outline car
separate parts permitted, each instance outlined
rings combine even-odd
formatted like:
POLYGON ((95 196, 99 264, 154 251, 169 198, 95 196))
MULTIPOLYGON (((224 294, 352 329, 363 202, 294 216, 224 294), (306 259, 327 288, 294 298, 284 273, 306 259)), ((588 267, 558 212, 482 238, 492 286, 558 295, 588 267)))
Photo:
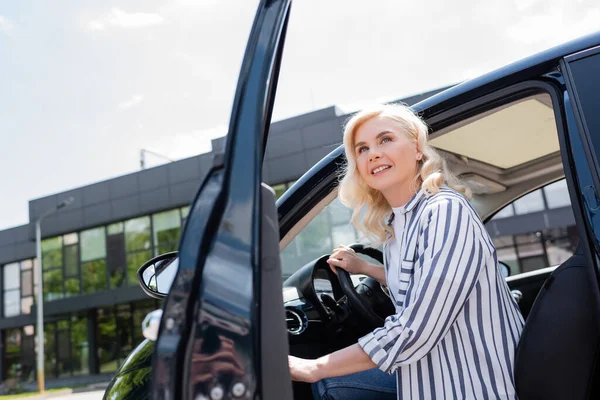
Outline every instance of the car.
MULTIPOLYGON (((154 263, 168 261, 177 268, 169 276, 169 293, 161 293, 141 277, 151 296, 164 297, 162 311, 147 318, 146 325, 159 327, 126 359, 105 393, 105 398, 202 399, 310 399, 310 384, 291 382, 287 359, 288 354, 312 359, 348 345, 382 322, 392 309, 384 289, 370 278, 333 274, 325 262, 328 254, 302 254, 294 258, 285 253, 303 238, 313 235, 311 222, 339 207, 337 196, 337 177, 345 161, 341 145, 317 163, 275 202, 274 191, 260 180, 291 1, 287 0, 262 0, 259 5, 241 69, 224 153, 217 155, 190 208, 177 253, 160 260, 152 260, 140 269, 142 275, 154 263), (294 271, 282 284, 282 259, 286 270, 294 271)), ((517 350, 514 372, 519 399, 591 399, 600 397, 600 295, 598 273, 600 246, 600 211, 600 31, 540 53, 448 89, 413 106, 429 125, 431 143, 444 155, 451 170, 473 188, 473 204, 483 221, 487 221, 505 206, 539 188, 565 178, 580 242, 576 252, 559 265, 506 278, 526 322, 517 350)), ((356 250, 377 261, 382 253, 364 242, 355 244, 356 250)))

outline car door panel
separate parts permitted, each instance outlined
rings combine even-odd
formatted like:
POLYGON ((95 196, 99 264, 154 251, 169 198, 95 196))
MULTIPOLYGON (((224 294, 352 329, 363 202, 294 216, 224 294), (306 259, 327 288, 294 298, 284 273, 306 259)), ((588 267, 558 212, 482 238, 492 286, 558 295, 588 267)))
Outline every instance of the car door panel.
POLYGON ((290 4, 289 0, 262 0, 259 5, 242 64, 224 153, 218 155, 190 210, 187 223, 180 242, 180 265, 169 294, 165 300, 163 316, 155 348, 153 376, 153 397, 159 399, 186 399, 231 397, 244 398, 282 399, 291 398, 291 387, 287 361, 287 343, 272 341, 270 348, 261 339, 265 318, 280 318, 280 327, 269 320, 274 333, 285 338, 285 331, 281 289, 277 287, 278 297, 263 286, 262 282, 273 278, 259 269, 263 265, 281 276, 278 252, 273 253, 272 248, 278 249, 277 220, 273 218, 274 196, 269 189, 261 188, 262 161, 267 139, 290 4), (268 378, 263 375, 262 357, 268 357, 267 362, 276 367, 268 378))

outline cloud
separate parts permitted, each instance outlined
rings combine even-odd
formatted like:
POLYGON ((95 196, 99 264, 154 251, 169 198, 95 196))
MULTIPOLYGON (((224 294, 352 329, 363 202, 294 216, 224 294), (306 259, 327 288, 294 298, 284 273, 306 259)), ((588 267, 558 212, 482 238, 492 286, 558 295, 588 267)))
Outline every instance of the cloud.
POLYGON ((124 28, 141 28, 159 25, 164 22, 164 18, 159 13, 145 13, 137 12, 129 13, 117 8, 112 8, 110 13, 100 18, 88 22, 87 27, 89 30, 98 31, 106 29, 109 26, 124 28))
POLYGON ((119 109, 122 110, 128 109, 137 105, 141 103, 144 99, 143 95, 138 94, 134 94, 130 99, 120 103, 118 106, 119 109))
POLYGON ((0 31, 8 32, 8 31, 12 30, 14 26, 9 20, 4 17, 0 15, 0 31))

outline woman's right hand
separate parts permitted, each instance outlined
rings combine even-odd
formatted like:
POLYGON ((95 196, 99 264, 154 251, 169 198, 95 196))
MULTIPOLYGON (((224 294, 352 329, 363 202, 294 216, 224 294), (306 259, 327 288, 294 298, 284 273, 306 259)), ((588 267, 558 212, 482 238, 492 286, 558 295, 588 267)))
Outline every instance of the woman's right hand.
POLYGON ((369 264, 358 256, 353 249, 347 246, 341 245, 334 249, 327 262, 334 273, 336 272, 335 267, 339 267, 351 274, 366 274, 369 264))

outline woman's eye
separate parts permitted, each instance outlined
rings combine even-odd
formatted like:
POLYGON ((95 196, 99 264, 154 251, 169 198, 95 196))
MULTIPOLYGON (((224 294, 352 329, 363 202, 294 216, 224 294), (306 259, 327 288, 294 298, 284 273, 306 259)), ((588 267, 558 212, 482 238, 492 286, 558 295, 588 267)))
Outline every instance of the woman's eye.
POLYGON ((360 147, 358 150, 359 155, 361 153, 362 153, 368 149, 369 148, 362 146, 364 147, 360 147))
POLYGON ((381 143, 385 143, 393 141, 392 140, 392 139, 388 137, 384 137, 383 139, 382 137, 381 143))

